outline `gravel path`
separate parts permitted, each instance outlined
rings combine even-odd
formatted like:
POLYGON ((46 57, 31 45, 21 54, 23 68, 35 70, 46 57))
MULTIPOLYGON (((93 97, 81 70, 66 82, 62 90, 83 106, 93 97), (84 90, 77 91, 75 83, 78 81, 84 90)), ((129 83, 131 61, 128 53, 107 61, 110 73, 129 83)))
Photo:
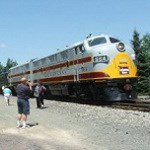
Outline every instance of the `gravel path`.
POLYGON ((138 112, 122 110, 117 110, 105 107, 97 106, 84 105, 80 104, 63 102, 45 100, 45 109, 36 109, 35 99, 30 99, 31 109, 31 114, 28 119, 28 123, 34 123, 38 121, 39 125, 31 127, 24 129, 16 129, 16 116, 17 114, 16 97, 11 97, 11 105, 7 106, 2 96, 0 96, 0 149, 5 150, 70 150, 150 150, 150 114, 143 112, 138 112))

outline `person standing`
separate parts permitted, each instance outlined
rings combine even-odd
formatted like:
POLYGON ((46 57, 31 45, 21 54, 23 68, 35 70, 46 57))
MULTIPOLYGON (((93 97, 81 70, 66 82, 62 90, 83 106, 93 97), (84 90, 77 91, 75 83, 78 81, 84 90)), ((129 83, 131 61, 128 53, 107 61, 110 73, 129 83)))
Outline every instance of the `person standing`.
POLYGON ((3 86, 2 88, 4 97, 6 101, 7 106, 9 106, 10 102, 10 97, 12 93, 10 89, 7 87, 3 86))
POLYGON ((17 87, 16 91, 17 95, 17 105, 18 109, 17 122, 17 128, 21 127, 24 128, 26 127, 27 115, 31 114, 30 113, 30 105, 29 100, 32 89, 32 86, 30 82, 27 82, 29 81, 25 78, 21 78, 21 82, 17 87))
POLYGON ((37 108, 41 108, 44 107, 44 94, 46 90, 45 86, 43 86, 42 82, 38 81, 38 82, 34 90, 34 95, 36 99, 37 107, 37 108))

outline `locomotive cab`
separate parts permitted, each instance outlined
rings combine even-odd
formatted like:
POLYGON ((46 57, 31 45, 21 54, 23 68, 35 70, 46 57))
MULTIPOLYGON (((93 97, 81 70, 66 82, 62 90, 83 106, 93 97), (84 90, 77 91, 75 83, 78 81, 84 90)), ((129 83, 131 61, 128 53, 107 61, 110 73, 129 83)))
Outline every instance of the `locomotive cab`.
POLYGON ((137 69, 135 63, 135 55, 134 51, 122 42, 114 37, 105 35, 95 37, 91 37, 85 40, 84 42, 88 52, 92 55, 93 61, 93 72, 98 72, 96 73, 100 75, 94 78, 94 82, 91 84, 94 84, 94 87, 97 87, 96 95, 103 94, 103 99, 107 100, 108 101, 116 101, 129 100, 129 101, 138 99, 137 98, 136 86, 137 80, 137 69), (132 90, 127 90, 129 85, 129 84, 125 82, 129 80, 130 82, 130 86, 132 90))

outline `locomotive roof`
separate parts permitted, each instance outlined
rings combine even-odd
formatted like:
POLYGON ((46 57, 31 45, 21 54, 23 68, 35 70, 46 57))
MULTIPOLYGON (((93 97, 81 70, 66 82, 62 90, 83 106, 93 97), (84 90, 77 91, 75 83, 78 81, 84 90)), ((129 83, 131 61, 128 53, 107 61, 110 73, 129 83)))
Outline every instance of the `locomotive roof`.
POLYGON ((84 40, 88 40, 99 37, 106 37, 106 38, 110 37, 114 37, 115 36, 111 36, 106 34, 100 34, 96 36, 94 36, 90 34, 90 35, 83 40, 83 41, 77 42, 69 46, 67 46, 60 50, 46 56, 34 59, 31 60, 31 61, 18 65, 11 68, 10 69, 16 68, 30 63, 31 62, 35 62, 39 60, 43 59, 52 55, 54 55, 68 49, 70 49, 82 44, 83 44, 84 41, 84 40))

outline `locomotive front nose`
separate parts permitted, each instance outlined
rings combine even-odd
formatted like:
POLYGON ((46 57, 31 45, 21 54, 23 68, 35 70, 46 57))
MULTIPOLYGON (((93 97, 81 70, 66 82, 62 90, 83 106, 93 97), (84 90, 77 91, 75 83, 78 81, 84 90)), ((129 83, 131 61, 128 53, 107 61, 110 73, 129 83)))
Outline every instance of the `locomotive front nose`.
POLYGON ((123 52, 125 51, 125 47, 124 43, 121 42, 117 44, 117 47, 118 51, 123 52))

